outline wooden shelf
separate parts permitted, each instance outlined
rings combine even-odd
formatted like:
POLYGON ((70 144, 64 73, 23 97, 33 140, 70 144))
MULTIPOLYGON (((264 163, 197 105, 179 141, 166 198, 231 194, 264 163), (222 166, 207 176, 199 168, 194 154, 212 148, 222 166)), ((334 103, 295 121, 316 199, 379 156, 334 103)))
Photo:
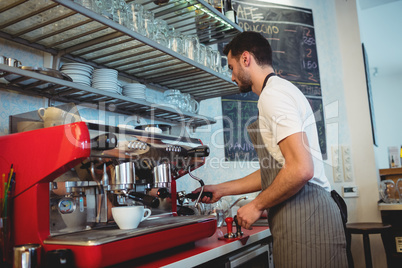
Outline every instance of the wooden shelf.
POLYGON ((379 169, 380 178, 381 180, 385 180, 389 179, 394 180, 395 183, 399 178, 402 178, 402 168, 389 168, 387 169, 379 169))
POLYGON ((387 169, 379 169, 380 176, 387 175, 398 175, 402 174, 402 168, 389 168, 387 169))

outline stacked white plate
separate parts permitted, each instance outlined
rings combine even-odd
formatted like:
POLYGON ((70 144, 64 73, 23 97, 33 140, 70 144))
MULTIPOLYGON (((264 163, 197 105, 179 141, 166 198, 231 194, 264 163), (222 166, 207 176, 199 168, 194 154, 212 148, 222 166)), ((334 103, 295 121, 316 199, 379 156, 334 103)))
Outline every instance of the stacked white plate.
POLYGON ((92 66, 86 64, 78 63, 64 63, 60 69, 61 71, 71 77, 73 81, 74 82, 88 86, 91 86, 91 83, 92 73, 94 69, 92 66))
POLYGON ((146 98, 146 86, 142 84, 138 83, 130 83, 125 85, 124 84, 122 94, 125 96, 138 99, 142 99, 145 100, 146 98))
POLYGON ((117 78, 118 76, 118 72, 117 70, 109 69, 96 69, 93 71, 92 82, 92 87, 102 90, 114 93, 121 93, 119 83, 117 78))

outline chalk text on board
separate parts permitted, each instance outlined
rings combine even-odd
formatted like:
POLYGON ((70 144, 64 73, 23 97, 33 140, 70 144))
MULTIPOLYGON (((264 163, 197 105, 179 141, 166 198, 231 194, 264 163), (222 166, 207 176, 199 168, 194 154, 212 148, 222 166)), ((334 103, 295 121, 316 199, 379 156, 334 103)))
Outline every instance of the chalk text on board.
POLYGON ((242 7, 239 3, 237 10, 237 15, 239 19, 252 20, 253 23, 260 21, 262 18, 263 20, 263 13, 258 13, 254 12, 259 9, 258 8, 252 7, 242 7))
POLYGON ((252 31, 260 33, 271 34, 279 34, 279 32, 280 32, 278 27, 274 25, 260 24, 248 24, 250 23, 243 21, 245 22, 239 22, 239 27, 240 27, 245 31, 252 31))

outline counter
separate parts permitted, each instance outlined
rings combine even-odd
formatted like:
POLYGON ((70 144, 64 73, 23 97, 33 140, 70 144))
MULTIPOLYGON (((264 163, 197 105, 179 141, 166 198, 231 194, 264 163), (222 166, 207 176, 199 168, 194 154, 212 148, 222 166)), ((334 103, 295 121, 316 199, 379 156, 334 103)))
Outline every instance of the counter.
POLYGON ((396 210, 402 210, 402 204, 400 203, 380 203, 379 202, 378 207, 380 211, 384 211, 391 210, 389 211, 396 210))
POLYGON ((151 267, 167 267, 171 268, 178 267, 192 267, 196 265, 199 265, 239 250, 259 241, 266 239, 271 235, 269 228, 265 226, 253 226, 251 230, 243 230, 244 234, 244 237, 248 235, 248 239, 231 241, 219 240, 218 238, 223 236, 227 232, 226 227, 218 228, 213 236, 199 240, 194 243, 187 244, 164 251, 142 257, 113 267, 125 268, 134 267, 140 267, 144 268, 151 267))
POLYGON ((387 259, 388 267, 392 268, 401 267, 400 265, 402 262, 402 203, 379 203, 378 208, 381 213, 382 222, 385 224, 389 224, 392 226, 387 233, 382 236, 383 241, 385 250, 387 255, 387 259))

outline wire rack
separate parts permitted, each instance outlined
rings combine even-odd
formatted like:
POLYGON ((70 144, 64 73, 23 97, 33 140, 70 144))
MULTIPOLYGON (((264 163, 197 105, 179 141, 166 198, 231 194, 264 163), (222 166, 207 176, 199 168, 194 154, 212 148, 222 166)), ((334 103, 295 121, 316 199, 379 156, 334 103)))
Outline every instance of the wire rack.
MULTIPOLYGON (((237 86, 226 76, 200 64, 112 20, 98 14, 70 0, 56 0, 52 1, 38 0, 23 1, 3 0, 0 4, 0 37, 33 47, 52 54, 57 60, 61 57, 78 62, 86 63, 98 68, 110 68, 118 70, 120 75, 162 90, 171 89, 177 89, 184 93, 190 93, 195 99, 199 100, 238 93, 237 86)), ((202 0, 172 1, 165 5, 159 6, 150 1, 140 0, 144 7, 154 12, 156 18, 161 18, 167 21, 171 26, 185 34, 197 34, 202 42, 207 44, 225 41, 243 30, 237 25, 228 20, 219 12, 202 0)), ((58 69, 59 62, 55 60, 54 69, 58 69)))

